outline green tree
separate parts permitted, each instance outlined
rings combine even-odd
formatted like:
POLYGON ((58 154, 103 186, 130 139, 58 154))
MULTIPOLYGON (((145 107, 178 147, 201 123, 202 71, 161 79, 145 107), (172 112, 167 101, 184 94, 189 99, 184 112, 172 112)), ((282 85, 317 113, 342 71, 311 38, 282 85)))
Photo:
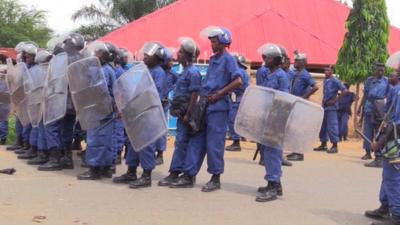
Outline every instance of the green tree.
POLYGON ((22 5, 18 1, 12 0, 0 0, 0 46, 5 47, 13 47, 20 42, 29 40, 34 41, 41 46, 45 46, 51 35, 52 31, 47 27, 46 20, 46 16, 44 11, 33 9, 28 9, 22 5))
MULTIPOLYGON (((387 14, 387 10, 385 0, 354 0, 352 9, 348 17, 346 24, 347 32, 342 46, 339 52, 338 59, 336 66, 336 71, 340 76, 341 79, 351 84, 355 84, 356 88, 357 96, 359 96, 360 89, 360 85, 371 73, 375 61, 385 62, 388 56, 387 46, 389 35, 389 29, 390 23, 387 14)), ((356 100, 354 107, 354 113, 358 107, 358 101, 356 100)), ((358 117, 354 116, 354 124, 356 127, 358 117)))
POLYGON ((93 4, 83 7, 74 13, 71 19, 75 21, 82 19, 91 21, 90 25, 83 25, 76 30, 83 35, 89 40, 93 40, 105 35, 106 34, 119 27, 135 20, 158 9, 167 5, 175 1, 176 0, 98 0, 100 4, 93 4))

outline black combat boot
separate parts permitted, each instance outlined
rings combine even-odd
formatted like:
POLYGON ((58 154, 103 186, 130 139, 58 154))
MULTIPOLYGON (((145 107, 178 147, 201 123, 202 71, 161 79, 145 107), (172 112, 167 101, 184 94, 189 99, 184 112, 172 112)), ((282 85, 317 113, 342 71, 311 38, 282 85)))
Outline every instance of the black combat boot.
POLYGON ((7 141, 7 140, 8 139, 4 138, 0 140, 0 145, 5 145, 7 141))
POLYGON ((61 150, 57 149, 51 149, 49 152, 50 154, 48 162, 39 166, 38 169, 40 171, 53 171, 62 170, 63 167, 61 163, 60 164, 61 154, 61 150))
POLYGON ((263 192, 260 192, 256 199, 257 202, 266 202, 276 200, 278 197, 279 190, 282 190, 281 184, 277 182, 273 182, 269 181, 267 186, 263 192))
POLYGON ((211 192, 217 190, 221 188, 220 177, 219 173, 218 175, 212 175, 212 176, 209 182, 205 184, 202 188, 202 192, 211 192))
POLYGON ((135 167, 128 167, 128 169, 126 173, 118 177, 114 177, 113 180, 114 183, 118 183, 129 184, 129 183, 137 180, 137 168, 135 167))
MULTIPOLYGON (((283 191, 281 183, 276 183, 278 184, 276 188, 277 188, 277 194, 278 196, 282 196, 283 195, 283 191)), ((269 188, 268 185, 267 186, 259 187, 257 191, 257 192, 262 193, 266 192, 268 189, 269 188)))
POLYGON ((19 155, 22 154, 26 153, 29 149, 30 151, 30 146, 29 142, 24 142, 23 147, 14 151, 14 153, 19 155))
POLYGON ((400 225, 400 216, 398 216, 392 215, 388 220, 380 222, 375 222, 371 224, 373 225, 400 225))
POLYGON ((228 151, 241 151, 240 140, 234 140, 232 144, 233 145, 227 146, 225 150, 228 151))
POLYGON ((381 220, 388 220, 390 217, 389 207, 386 205, 381 205, 380 207, 374 210, 369 210, 365 211, 365 216, 372 219, 381 220))
POLYGON ((113 166, 106 166, 102 167, 102 174, 101 172, 102 177, 107 178, 112 178, 113 174, 115 174, 116 170, 116 168, 113 164, 113 166))
POLYGON ((133 189, 143 188, 147 187, 151 187, 152 182, 151 177, 151 172, 153 171, 149 170, 151 171, 144 171, 141 177, 138 179, 134 181, 130 182, 129 187, 133 189))
POLYGON ((41 165, 47 163, 49 159, 49 155, 48 151, 38 150, 38 153, 36 157, 32 159, 27 161, 28 164, 31 165, 41 165))
POLYGON ((31 146, 31 148, 29 150, 22 154, 18 155, 17 159, 32 159, 36 157, 37 156, 37 152, 38 152, 37 146, 31 146))
POLYGON ((292 161, 304 161, 304 154, 296 153, 291 153, 293 154, 289 154, 287 157, 287 160, 292 161))
POLYGON ((19 149, 23 147, 23 138, 21 137, 17 137, 15 143, 13 145, 6 147, 6 150, 13 151, 19 149))
POLYGON ((64 149, 63 152, 64 153, 60 160, 60 164, 61 164, 63 169, 74 169, 74 165, 72 155, 72 151, 69 147, 69 149, 64 149))
POLYGON ((174 182, 168 186, 171 188, 190 188, 194 187, 195 181, 196 180, 194 176, 190 176, 186 174, 183 174, 178 178, 176 182, 174 182))
POLYGON ((334 154, 338 153, 338 148, 337 143, 333 143, 332 147, 326 152, 330 154, 334 154))
POLYGON ((321 145, 313 149, 315 151, 327 151, 328 150, 327 146, 327 142, 321 142, 321 145))
POLYGON ((168 186, 177 181, 179 177, 180 172, 172 171, 169 175, 158 182, 158 186, 168 186))
POLYGON ((379 155, 376 155, 374 160, 371 162, 364 164, 365 167, 382 168, 383 166, 383 157, 379 155))
POLYGON ((90 166, 88 171, 85 172, 77 176, 77 179, 80 180, 100 180, 102 177, 101 172, 102 174, 102 167, 94 166, 90 166))

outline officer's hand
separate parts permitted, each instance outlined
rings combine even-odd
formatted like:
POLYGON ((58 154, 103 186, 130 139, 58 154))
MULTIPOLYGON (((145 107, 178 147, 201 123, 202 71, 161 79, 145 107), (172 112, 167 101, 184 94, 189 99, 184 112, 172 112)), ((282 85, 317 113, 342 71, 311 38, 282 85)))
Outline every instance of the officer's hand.
POLYGON ((326 102, 327 107, 328 106, 332 106, 335 105, 336 101, 336 99, 333 99, 326 102))
POLYGON ((221 97, 220 93, 218 92, 215 93, 208 96, 208 101, 212 104, 216 103, 221 97))
POLYGON ((380 145, 378 143, 374 142, 373 144, 372 142, 371 149, 373 152, 376 152, 380 150, 380 145))
POLYGON ((184 124, 188 124, 189 122, 189 117, 186 113, 185 115, 182 119, 184 124))

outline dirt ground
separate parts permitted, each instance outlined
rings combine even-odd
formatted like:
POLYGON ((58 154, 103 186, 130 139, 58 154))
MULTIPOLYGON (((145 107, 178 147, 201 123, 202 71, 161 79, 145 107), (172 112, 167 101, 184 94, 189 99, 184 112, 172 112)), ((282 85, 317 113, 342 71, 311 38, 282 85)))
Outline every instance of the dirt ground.
MULTIPOLYGON (((222 189, 212 193, 201 193, 201 186, 209 180, 205 164, 197 179, 197 185, 191 189, 171 189, 157 186, 157 181, 167 175, 172 152, 173 139, 170 139, 164 165, 157 167, 153 175, 153 187, 140 190, 133 190, 124 185, 113 184, 110 179, 98 181, 78 181, 75 176, 84 170, 77 165, 75 170, 52 172, 41 172, 17 159, 14 153, 0 149, 0 168, 13 167, 17 169, 16 174, 11 176, 0 174, 0 225, 44 224, 53 225, 179 225, 226 225, 230 224, 239 225, 363 225, 372 223, 362 215, 366 209, 373 209, 379 205, 378 198, 379 187, 381 180, 381 169, 365 168, 360 158, 362 154, 361 142, 354 140, 339 144, 340 153, 336 155, 329 155, 325 153, 307 152, 305 161, 295 163, 293 167, 284 167, 283 182, 284 196, 276 201, 268 203, 258 203, 254 201, 257 187, 265 184, 264 178, 265 169, 252 160, 255 144, 250 142, 244 143, 242 152, 226 152, 225 157, 226 161, 225 172, 222 177, 222 189)), ((118 167, 117 176, 125 171, 126 167, 122 165, 118 167)), ((80 160, 76 158, 76 164, 80 165, 80 160)))

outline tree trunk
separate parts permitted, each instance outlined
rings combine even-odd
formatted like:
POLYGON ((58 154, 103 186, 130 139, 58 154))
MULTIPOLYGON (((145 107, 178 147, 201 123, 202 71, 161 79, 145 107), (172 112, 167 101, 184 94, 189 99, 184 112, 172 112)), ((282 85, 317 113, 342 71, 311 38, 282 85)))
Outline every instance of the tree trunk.
POLYGON ((358 127, 358 117, 357 113, 358 107, 360 96, 360 83, 357 83, 356 86, 356 96, 354 104, 353 113, 353 131, 354 137, 360 138, 359 137, 359 136, 355 131, 358 127))

